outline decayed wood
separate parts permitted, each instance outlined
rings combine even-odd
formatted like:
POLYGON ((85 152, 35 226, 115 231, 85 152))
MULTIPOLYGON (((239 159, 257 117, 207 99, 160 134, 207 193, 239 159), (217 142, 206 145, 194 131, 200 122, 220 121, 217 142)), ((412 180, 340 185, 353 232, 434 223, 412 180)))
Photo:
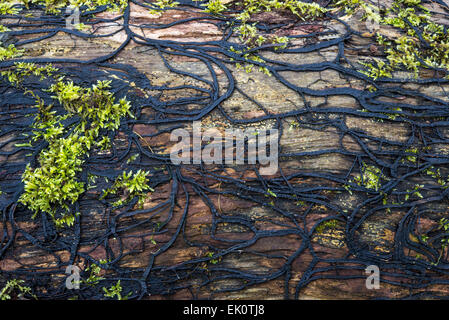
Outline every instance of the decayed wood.
MULTIPOLYGON (((115 50, 126 37, 123 32, 104 39, 84 40, 62 33, 36 44, 25 45, 25 57, 67 57, 87 60, 107 54, 115 50)), ((288 112, 304 105, 304 101, 293 91, 259 72, 246 73, 229 65, 240 88, 272 113, 288 112)), ((386 285, 376 291, 366 289, 363 269, 358 280, 318 280, 312 282, 298 294, 300 299, 366 298, 380 296, 398 297, 407 293, 404 289, 386 285)), ((193 79, 170 73, 156 51, 131 43, 110 62, 129 63, 146 75, 154 85, 173 87, 184 84, 201 85, 193 79)), ((340 135, 333 129, 317 130, 289 127, 285 124, 285 132, 281 144, 284 152, 299 152, 338 148, 341 142, 348 151, 359 151, 360 147, 349 135, 340 142, 340 135)), ((154 236, 155 245, 149 236, 122 239, 125 250, 136 250, 141 252, 124 258, 121 263, 125 267, 146 267, 151 254, 164 244, 175 232, 181 218, 184 198, 180 191, 178 205, 167 227, 168 232, 154 236)), ((269 221, 293 225, 289 220, 273 213, 270 209, 237 198, 209 195, 221 214, 232 215, 238 214, 252 217, 261 230, 275 230, 283 228, 269 221)), ((373 249, 382 252, 391 252, 397 223, 402 214, 389 214, 381 213, 365 223, 360 230, 362 241, 373 244, 373 249)), ((144 35, 149 38, 179 41, 203 41, 220 39, 222 33, 211 24, 196 22, 163 29, 146 29, 144 35)), ((18 237, 15 242, 13 256, 0 260, 0 270, 14 270, 24 265, 45 267, 51 269, 57 267, 58 260, 44 251, 33 246, 24 237, 18 237)), ((365 84, 358 80, 343 78, 332 69, 319 72, 281 73, 286 79, 299 86, 320 89, 347 86, 364 90, 365 84)), ((193 192, 186 225, 186 235, 190 240, 206 243, 214 243, 209 234, 212 221, 211 209, 193 192)), ((333 153, 320 156, 307 157, 281 162, 284 173, 293 172, 299 167, 304 170, 320 170, 337 173, 346 172, 352 163, 350 159, 338 154, 333 153)), ((347 116, 346 121, 347 128, 360 128, 372 135, 403 143, 408 137, 410 128, 405 124, 383 123, 366 119, 347 116)), ((279 268, 286 259, 271 259, 249 254, 231 254, 222 258, 221 265, 257 273, 265 273, 279 268)), ((280 299, 284 297, 284 277, 238 291, 238 292, 216 294, 211 298, 222 299, 280 299)), ((348 251, 342 227, 326 231, 313 237, 313 248, 324 257, 333 258, 343 257, 348 251)), ((189 246, 179 238, 170 250, 157 257, 156 266, 171 266, 196 258, 203 257, 207 252, 207 248, 189 246)), ((259 240, 251 249, 268 254, 289 256, 299 248, 302 239, 293 235, 259 240)), ((84 208, 82 222, 83 238, 87 239, 104 231, 106 221, 94 199, 83 202, 84 208)), ((237 92, 222 104, 223 109, 237 119, 253 119, 265 114, 237 92)), ((336 57, 336 47, 313 53, 289 55, 276 55, 277 59, 304 64, 332 60, 336 57)), ((321 97, 305 96, 310 106, 360 108, 356 100, 348 96, 331 96, 327 100, 321 97)), ((180 18, 179 12, 170 9, 160 17, 149 17, 144 9, 132 5, 131 23, 171 22, 180 18)), ((211 78, 206 66, 198 60, 176 56, 165 56, 174 67, 211 78)), ((294 294, 295 287, 312 258, 311 254, 306 252, 293 262, 289 293, 294 294)), ((253 235, 246 230, 232 225, 223 226, 219 232, 222 237, 232 239, 249 239, 253 235)), ((328 26, 343 33, 341 25, 320 22, 308 29, 303 26, 293 27, 288 30, 289 34, 307 34, 328 26)), ((170 183, 157 188, 145 206, 151 207, 166 200, 171 188, 170 183)), ((143 138, 143 145, 148 144, 154 148, 167 149, 170 144, 168 133, 150 138, 143 138)), ((213 112, 201 120, 204 126, 233 127, 217 112, 213 112)), ((330 196, 334 202, 351 208, 357 201, 356 195, 337 194, 330 196)), ((208 298, 212 289, 233 286, 233 281, 223 281, 197 290, 200 298, 208 298)), ((333 213, 328 208, 316 206, 308 217, 309 224, 333 213)), ((134 131, 142 136, 155 133, 164 127, 140 124, 134 126, 134 131)), ((105 255, 104 248, 81 247, 80 252, 89 252, 94 259, 103 259, 105 255)), ((183 299, 192 297, 188 290, 181 290, 170 296, 153 296, 148 298, 159 299, 173 298, 183 299)), ((441 88, 429 87, 415 88, 438 98, 446 99, 441 88)), ((29 232, 39 227, 39 221, 19 221, 18 226, 29 232)), ((165 91, 161 99, 171 100, 185 95, 185 91, 165 91)), ((217 69, 222 92, 226 89, 227 80, 224 74, 217 69)), ((148 224, 133 230, 133 235, 143 234, 148 231, 148 224)), ((256 126, 268 128, 274 125, 274 121, 262 121, 256 126)), ((234 168, 225 173, 232 177, 238 177, 240 168, 234 168)), ((347 57, 354 61, 362 57, 355 51, 347 57)), ((65 263, 69 258, 69 252, 58 252, 65 263)), ((99 33, 109 33, 117 27, 104 27, 99 33)), ((110 239, 109 244, 118 251, 119 246, 116 240, 110 239)), ((316 179, 301 182, 318 185, 322 182, 316 179)), ((162 222, 168 215, 164 211, 159 217, 162 222)), ((415 97, 402 97, 412 104, 415 97)), ((152 110, 146 109, 143 114, 152 115, 152 110)), ((449 290, 435 286, 434 290, 449 290)), ((143 220, 148 216, 142 215, 137 218, 143 220)), ((112 13, 103 13, 105 18, 112 13)), ((150 91, 141 93, 152 95, 150 91)), ((363 43, 364 39, 355 40, 363 43)))

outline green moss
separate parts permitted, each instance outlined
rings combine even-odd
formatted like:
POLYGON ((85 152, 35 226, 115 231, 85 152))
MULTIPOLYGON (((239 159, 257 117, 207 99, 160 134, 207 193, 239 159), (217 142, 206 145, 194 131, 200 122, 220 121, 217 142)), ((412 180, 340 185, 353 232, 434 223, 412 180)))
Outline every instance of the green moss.
POLYGON ((206 7, 205 8, 204 11, 210 13, 215 14, 219 14, 227 10, 227 7, 219 0, 209 0, 208 3, 204 4, 201 5, 206 7))
POLYGON ((54 218, 56 213, 55 205, 64 208, 66 212, 62 214, 62 217, 57 219, 56 222, 61 222, 70 226, 74 221, 74 216, 69 213, 70 209, 68 205, 68 201, 73 204, 85 190, 84 183, 77 181, 77 174, 82 171, 83 157, 87 150, 85 143, 86 137, 81 137, 77 135, 72 135, 63 139, 55 139, 47 150, 42 151, 39 157, 39 168, 32 168, 29 164, 21 178, 25 185, 25 189, 19 201, 26 205, 36 213, 43 212, 49 213, 54 218))
POLYGON ((0 33, 6 32, 11 30, 10 29, 3 25, 0 25, 0 33))
POLYGON ((342 9, 346 12, 344 13, 350 14, 354 13, 355 10, 365 5, 370 5, 365 2, 366 1, 360 0, 334 0, 333 3, 336 8, 342 9))
POLYGON ((22 0, 16 1, 10 0, 6 0, 6 2, 0 4, 0 14, 5 14, 4 11, 10 14, 15 14, 19 12, 19 9, 15 8, 11 8, 14 2, 18 2, 25 6, 26 8, 30 8, 30 5, 42 5, 45 9, 46 13, 57 14, 61 13, 61 11, 68 7, 85 7, 89 10, 92 10, 104 5, 108 6, 110 11, 123 11, 128 5, 128 0, 22 0))
POLYGON ((392 70, 391 66, 390 66, 384 61, 383 60, 374 58, 372 62, 370 63, 360 63, 363 65, 367 68, 367 71, 362 71, 360 72, 372 78, 375 80, 379 78, 383 78, 386 77, 391 78, 392 76, 391 72, 392 70))
POLYGON ((419 75, 419 69, 430 69, 437 68, 449 71, 449 36, 444 30, 444 26, 431 21, 431 15, 427 8, 422 6, 420 0, 394 0, 390 7, 383 9, 383 15, 379 15, 380 9, 366 1, 360 0, 341 0, 335 2, 335 6, 349 14, 359 9, 365 12, 362 19, 370 19, 382 25, 396 28, 403 35, 393 37, 383 31, 382 28, 377 32, 376 39, 377 43, 383 47, 386 54, 386 59, 370 59, 370 62, 361 62, 365 69, 360 72, 374 79, 383 78, 391 78, 394 71, 405 70, 413 72, 416 79, 419 75), (422 38, 429 46, 423 46, 414 28, 418 29, 422 38))
POLYGON ((11 44, 7 47, 4 47, 0 46, 0 61, 8 60, 22 56, 24 50, 17 49, 13 44, 11 44))
POLYGON ((424 185, 420 185, 416 184, 412 190, 406 190, 405 201, 407 201, 410 197, 411 196, 415 196, 420 199, 423 199, 423 197, 419 190, 424 187, 424 185))
POLYGON ((272 197, 276 198, 277 196, 272 190, 268 189, 267 190, 267 194, 272 197))
POLYGON ((411 162, 416 163, 417 159, 418 149, 419 148, 413 147, 405 150, 406 153, 411 154, 406 156, 406 159, 411 162))
POLYGON ((206 257, 210 258, 209 262, 214 265, 219 263, 220 261, 221 263, 222 258, 221 256, 216 259, 213 259, 214 255, 215 255, 214 252, 210 251, 209 250, 206 254, 206 257))
POLYGON ((8 2, 4 2, 0 3, 0 15, 12 15, 16 14, 20 12, 20 9, 16 8, 18 7, 14 5, 14 3, 7 1, 8 2))
POLYGON ((337 228, 340 226, 341 222, 335 219, 330 219, 332 220, 327 220, 320 223, 316 228, 316 232, 320 234, 324 232, 326 229, 330 229, 332 230, 337 228))
POLYGON ((432 166, 426 170, 426 174, 430 176, 436 180, 438 184, 442 186, 444 189, 447 188, 447 184, 449 181, 447 178, 442 176, 440 168, 436 168, 432 166))
POLYGON ((255 23, 251 25, 249 24, 242 24, 234 29, 237 33, 242 43, 246 44, 250 48, 259 47, 265 44, 279 44, 278 46, 274 46, 275 50, 282 49, 286 47, 289 41, 288 37, 270 36, 263 36, 259 34, 255 23))
POLYGON ((54 76, 58 69, 54 67, 50 64, 40 67, 33 63, 19 62, 21 63, 15 63, 13 68, 5 71, 1 72, 1 75, 7 79, 11 83, 17 86, 21 84, 25 77, 34 76, 39 77, 41 81, 49 77, 54 76))
POLYGON ((116 284, 111 286, 110 288, 103 287, 104 295, 106 297, 112 298, 116 297, 117 300, 127 300, 127 298, 133 293, 131 292, 127 294, 129 295, 123 296, 122 295, 123 288, 121 286, 120 280, 118 280, 116 284))
POLYGON ((267 1, 245 0, 242 2, 237 3, 237 5, 242 7, 241 12, 235 15, 236 21, 240 24, 235 30, 243 42, 251 46, 260 46, 267 43, 276 43, 281 44, 282 47, 285 47, 288 41, 288 37, 277 37, 267 38, 259 34, 255 24, 249 26, 248 22, 254 14, 265 12, 284 10, 288 10, 302 20, 309 20, 323 17, 327 10, 315 3, 307 3, 300 1, 292 0, 280 1, 282 0, 267 1))
MULTIPOLYGON (((85 280, 83 282, 88 285, 90 286, 94 286, 98 284, 100 281, 106 279, 100 276, 101 271, 101 267, 96 264, 92 264, 84 270, 87 271, 85 272, 89 271, 89 277, 85 280)), ((100 263, 103 264, 107 262, 105 260, 101 260, 100 263)))
POLYGON ((36 107, 39 111, 33 124, 33 142, 43 139, 48 142, 49 146, 39 154, 38 160, 39 166, 34 168, 28 164, 21 178, 24 183, 24 192, 18 200, 34 212, 33 217, 40 213, 48 213, 59 227, 65 225, 71 226, 74 222, 75 216, 71 210, 70 205, 77 201, 86 189, 83 182, 78 181, 78 175, 83 169, 83 165, 91 148, 103 145, 103 140, 98 141, 100 130, 116 130, 119 126, 121 118, 130 114, 130 103, 123 98, 116 104, 113 94, 107 90, 111 82, 99 81, 91 88, 83 88, 75 85, 71 82, 60 82, 52 85, 49 91, 57 94, 53 97, 58 100, 68 113, 64 115, 56 116, 51 105, 47 106, 42 100, 38 98, 36 107), (68 135, 64 136, 70 129, 63 126, 63 121, 73 116, 80 117, 80 122, 68 135))
MULTIPOLYGON (((258 13, 276 11, 289 11, 302 20, 308 20, 323 17, 327 10, 315 3, 310 3, 294 0, 273 0, 269 1, 265 0, 245 0, 235 4, 240 8, 238 13, 233 15, 236 17, 233 23, 234 32, 242 43, 246 45, 247 50, 257 48, 266 45, 273 45, 274 50, 285 49, 289 42, 288 37, 281 37, 274 35, 264 35, 259 32, 255 23, 251 24, 249 22, 253 15, 258 13)), ((240 55, 247 61, 244 64, 236 63, 237 68, 242 69, 249 73, 254 69, 254 62, 264 63, 265 62, 253 49, 253 53, 246 53, 245 50, 237 50, 232 47, 229 50, 240 55)), ((206 6, 205 12, 216 14, 221 14, 227 11, 227 7, 218 0, 210 0, 203 6, 206 6)), ((258 70, 268 75, 272 75, 266 67, 259 67, 258 70)))
POLYGON ((243 23, 245 23, 250 19, 253 14, 264 12, 269 12, 277 10, 288 10, 302 20, 306 20, 315 19, 323 16, 328 10, 322 7, 316 3, 309 3, 296 0, 244 0, 236 4, 243 7, 242 11, 236 15, 237 20, 243 23))
POLYGON ((112 187, 108 189, 103 192, 102 199, 111 194, 116 194, 121 191, 129 196, 124 200, 120 199, 113 204, 115 206, 119 206, 123 204, 127 203, 133 199, 133 198, 138 197, 138 205, 142 206, 146 198, 149 191, 155 191, 150 187, 148 186, 148 182, 149 182, 147 177, 150 173, 145 171, 139 170, 133 175, 132 169, 130 172, 123 172, 122 175, 117 177, 112 187))
MULTIPOLYGON (((394 120, 401 115, 398 114, 396 113, 385 113, 388 117, 390 120, 394 120)), ((403 110, 399 107, 396 107, 391 109, 394 111, 401 111, 403 110)))
POLYGON ((362 166, 361 170, 362 174, 357 176, 353 178, 353 182, 356 184, 372 190, 378 191, 381 185, 381 180, 389 180, 382 173, 380 169, 376 167, 371 165, 367 165, 366 163, 362 163, 362 166))
MULTIPOLYGON (((242 51, 234 49, 232 46, 230 49, 231 53, 232 52, 242 56, 247 62, 243 64, 239 63, 236 63, 237 70, 238 69, 242 69, 246 71, 248 73, 252 72, 255 66, 252 62, 264 63, 265 61, 257 55, 255 54, 243 53, 242 51)), ((271 76, 271 74, 267 68, 265 67, 259 66, 258 69, 259 71, 264 73, 269 76, 271 76)), ((230 61, 234 61, 233 57, 230 61)))
POLYGON ((32 291, 30 287, 22 285, 26 282, 24 280, 12 279, 14 280, 9 280, 0 292, 0 300, 10 300, 13 293, 16 292, 18 297, 21 298, 25 296, 26 295, 33 297, 34 299, 38 299, 37 298, 36 296, 32 294, 32 291))
POLYGON ((159 15, 160 14, 162 10, 166 10, 168 8, 173 8, 178 6, 180 4, 179 3, 173 0, 158 0, 156 1, 151 3, 151 5, 156 7, 156 9, 151 9, 149 10, 150 14, 157 15, 159 15))

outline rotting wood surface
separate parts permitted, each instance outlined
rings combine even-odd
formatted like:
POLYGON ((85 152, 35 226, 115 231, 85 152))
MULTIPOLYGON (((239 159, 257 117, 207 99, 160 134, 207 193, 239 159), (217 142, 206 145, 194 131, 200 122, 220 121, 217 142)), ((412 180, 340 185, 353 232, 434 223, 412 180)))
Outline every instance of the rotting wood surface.
MULTIPOLYGON (((273 114, 285 112, 307 103, 311 106, 360 108, 359 103, 351 96, 337 95, 326 98, 306 95, 304 100, 294 92, 261 72, 254 71, 250 73, 230 67, 239 87, 273 114)), ((124 32, 101 40, 84 40, 65 34, 59 33, 53 37, 37 44, 25 45, 25 57, 56 57, 88 60, 111 52, 117 48, 125 38, 124 32)), ((380 296, 395 298, 405 295, 408 290, 384 284, 379 290, 368 290, 365 286, 364 272, 360 271, 360 279, 346 280, 324 279, 310 282, 299 294, 299 299, 363 299, 380 296)), ((169 72, 156 50, 132 42, 110 62, 130 64, 146 75, 154 85, 172 87, 182 85, 201 85, 192 78, 185 77, 169 72)), ((343 145, 346 150, 357 151, 361 147, 347 135, 341 140, 339 134, 331 129, 318 130, 290 127, 286 123, 281 145, 285 153, 338 148, 343 145)), ((401 218, 401 213, 390 214, 385 212, 364 223, 360 230, 360 238, 376 252, 392 252, 397 224, 401 218)), ((284 299, 284 277, 234 292, 210 294, 215 290, 232 285, 232 281, 220 281, 200 289, 197 293, 199 298, 230 299, 284 299)), ((124 258, 121 264, 128 267, 146 267, 151 253, 166 242, 177 227, 182 213, 183 204, 179 203, 173 218, 169 223, 167 233, 150 237, 125 238, 122 243, 124 250, 136 250, 140 252, 124 258)), ((178 25, 163 29, 145 30, 144 37, 184 42, 199 42, 220 39, 222 32, 213 25, 205 21, 178 25)), ((286 72, 282 76, 297 85, 314 89, 345 87, 364 89, 366 84, 361 81, 342 77, 338 72, 329 69, 315 72, 293 73, 286 72)), ((12 270, 24 265, 54 268, 57 264, 53 256, 33 246, 26 239, 22 238, 15 243, 14 256, 0 260, 0 270, 12 270)), ((309 171, 319 170, 338 173, 347 171, 352 163, 342 155, 331 153, 318 156, 297 158, 280 163, 285 175, 299 167, 309 171)), ((211 213, 207 204, 198 196, 192 196, 185 231, 189 239, 205 243, 214 243, 210 237, 211 213)), ((382 122, 349 116, 345 118, 347 127, 364 129, 372 135, 403 143, 409 137, 410 131, 405 123, 382 122)), ((286 219, 275 215, 264 206, 258 206, 240 199, 209 195, 222 214, 231 215, 235 214, 253 217, 257 221, 261 216, 278 223, 291 223, 286 219)), ((338 227, 332 230, 327 229, 313 237, 313 248, 321 255, 330 259, 343 257, 348 252, 343 229, 338 227)), ((220 263, 225 266, 262 273, 279 268, 285 260, 248 254, 232 254, 224 257, 220 263)), ((174 243, 171 249, 157 258, 156 265, 173 265, 207 254, 207 247, 190 247, 181 239, 174 243)), ((256 251, 279 256, 288 256, 298 249, 299 238, 295 236, 260 239, 251 248, 256 251)), ((235 118, 248 119, 263 116, 264 112, 236 91, 221 107, 235 118)), ((93 201, 85 200, 83 204, 85 208, 82 228, 84 237, 88 238, 102 231, 105 221, 102 212, 97 211, 93 201)), ((150 137, 144 135, 157 133, 163 126, 136 124, 133 129, 152 149, 166 152, 171 144, 168 133, 150 137)), ((143 8, 131 4, 131 24, 171 22, 180 18, 178 11, 170 10, 159 17, 150 18, 143 8)), ((282 59, 303 64, 334 60, 337 48, 331 47, 318 52, 284 55, 282 59)), ((206 78, 210 76, 207 67, 198 59, 167 55, 166 59, 176 68, 198 74, 206 78)), ((307 34, 326 28, 342 33, 341 24, 330 25, 325 20, 304 24, 293 25, 284 31, 288 35, 307 34)), ((347 57, 353 61, 372 55, 376 48, 351 52, 351 48, 370 48, 371 38, 353 37, 347 44, 347 57)), ((289 290, 293 295, 295 286, 312 258, 310 254, 304 254, 293 262, 289 290)), ((246 239, 252 236, 247 230, 231 225, 223 225, 219 234, 228 239, 246 239)), ((215 111, 202 119, 203 127, 216 127, 220 130, 231 127, 228 121, 215 111)), ((357 203, 357 196, 340 193, 329 196, 332 201, 349 209, 357 203)), ((152 206, 167 199, 171 186, 167 184, 153 193, 145 206, 152 206)), ((419 86, 412 83, 404 87, 416 89, 441 99, 448 100, 441 87, 419 86)), ((149 299, 191 299, 191 292, 185 289, 168 296, 153 295, 149 299)), ((325 207, 315 206, 308 218, 311 222, 332 213, 325 207)), ((105 252, 100 248, 85 247, 79 249, 98 259, 104 258, 105 252)), ((168 90, 159 98, 169 100, 183 97, 184 93, 177 90, 168 90)), ((38 229, 39 219, 19 222, 20 227, 26 230, 38 229)), ((249 170, 229 168, 227 174, 232 177, 253 173, 249 170)), ((272 230, 283 227, 263 220, 256 226, 272 230)), ((272 13, 265 18, 262 14, 258 19, 269 19, 275 23, 285 18, 272 13)), ((257 128, 269 128, 273 126, 273 121, 260 121, 257 128)), ((395 101, 413 103, 418 100, 405 95, 395 101)), ((355 20, 350 24, 365 33, 363 22, 355 20)), ((225 75, 219 73, 219 82, 225 91, 227 80, 225 75)), ((320 184, 319 179, 301 181, 309 185, 320 184)), ((447 287, 434 286, 435 292, 448 292, 447 287)), ((434 211, 447 212, 447 207, 436 207, 434 211)), ((108 34, 114 27, 106 27, 100 31, 108 34)), ((68 259, 69 253, 59 252, 60 257, 68 259)), ((152 93, 136 88, 143 95, 152 93)), ((433 220, 420 222, 431 226, 433 220)), ((148 117, 154 112, 147 108, 148 117)), ((114 248, 114 239, 109 239, 110 243, 114 248)), ((141 232, 146 232, 143 224, 141 232)))

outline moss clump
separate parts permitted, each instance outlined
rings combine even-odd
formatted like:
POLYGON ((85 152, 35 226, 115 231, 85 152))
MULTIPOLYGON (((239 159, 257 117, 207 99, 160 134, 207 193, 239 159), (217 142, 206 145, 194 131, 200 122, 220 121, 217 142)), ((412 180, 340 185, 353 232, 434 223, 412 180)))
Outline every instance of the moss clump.
POLYGON ((155 7, 155 9, 151 9, 149 10, 150 14, 155 15, 160 15, 160 14, 162 10, 166 10, 168 8, 173 8, 178 6, 180 4, 179 3, 173 0, 158 0, 156 1, 151 3, 151 5, 155 7))
POLYGON ((39 166, 35 168, 28 165, 23 174, 24 192, 18 200, 34 212, 33 217, 42 212, 51 215, 57 226, 72 225, 75 218, 70 206, 84 193, 85 189, 84 183, 77 180, 78 175, 83 169, 82 167, 89 152, 93 146, 98 146, 102 140, 99 141, 100 130, 115 130, 119 128, 121 118, 130 114, 130 104, 125 98, 116 103, 113 94, 107 90, 111 82, 106 81, 99 81, 91 88, 83 88, 72 83, 61 81, 51 86, 49 91, 55 93, 55 97, 68 113, 64 115, 55 115, 51 105, 47 106, 41 99, 37 98, 37 108, 39 112, 33 124, 34 132, 33 142, 42 139, 49 143, 48 148, 40 152, 38 160, 39 166), (70 130, 63 125, 63 121, 74 116, 81 118, 79 124, 70 130))
POLYGON ((206 4, 202 4, 202 6, 206 6, 205 7, 204 11, 209 13, 216 14, 220 14, 228 9, 227 8, 220 0, 209 0, 206 4))
POLYGON ((9 300, 13 297, 10 296, 15 292, 17 293, 17 297, 20 298, 24 297, 26 295, 33 297, 34 299, 38 299, 37 298, 32 292, 31 288, 23 285, 25 282, 24 280, 12 279, 14 280, 9 280, 0 292, 0 300, 9 300))
POLYGON ((375 80, 379 78, 391 78, 392 76, 391 72, 392 68, 384 61, 383 60, 374 58, 372 62, 370 63, 364 63, 362 62, 361 64, 366 67, 367 71, 363 70, 360 72, 372 78, 375 80))
POLYGON ((116 297, 117 300, 127 300, 128 298, 132 293, 133 292, 130 292, 125 296, 122 295, 123 288, 122 288, 120 280, 118 280, 116 284, 111 286, 110 288, 103 287, 104 295, 106 297, 112 298, 116 297))
POLYGON ((1 75, 7 79, 11 83, 17 86, 19 86, 26 77, 33 76, 39 77, 41 81, 56 74, 54 73, 59 70, 50 64, 43 66, 39 66, 33 63, 19 62, 21 63, 15 63, 13 69, 1 72, 1 75))
POLYGON ((425 187, 422 185, 416 184, 412 190, 407 189, 406 191, 405 200, 406 202, 410 197, 411 196, 415 196, 420 199, 423 199, 423 197, 419 190, 425 187))
POLYGON ((0 46, 0 61, 2 61, 20 57, 23 54, 24 50, 17 49, 13 44, 11 44, 7 47, 4 47, 0 46))
POLYGON ((21 10, 15 6, 13 7, 14 3, 18 2, 27 8, 30 8, 30 5, 39 5, 45 8, 46 13, 57 14, 61 13, 61 11, 68 7, 86 7, 87 10, 93 10, 101 6, 108 6, 110 11, 123 11, 128 5, 128 0, 22 0, 16 1, 10 0, 6 0, 6 2, 0 4, 0 14, 17 14, 21 10))
MULTIPOLYGON (((315 3, 310 3, 294 0, 245 0, 234 4, 239 7, 239 13, 235 14, 232 22, 234 33, 238 36, 240 41, 246 46, 245 50, 238 50, 233 47, 229 48, 232 53, 240 55, 245 61, 244 63, 236 63, 237 68, 250 72, 254 69, 254 62, 262 63, 266 62, 261 57, 257 55, 257 50, 252 50, 252 54, 244 52, 265 45, 272 45, 275 50, 283 49, 287 47, 289 41, 288 37, 281 37, 274 35, 262 35, 258 30, 256 22, 251 24, 249 22, 253 15, 258 13, 276 11, 288 11, 292 13, 302 20, 313 19, 323 17, 328 10, 315 3)), ((225 14, 230 11, 225 3, 221 0, 210 0, 201 4, 204 12, 216 15, 220 15, 225 14)), ((150 14, 158 14, 163 10, 176 7, 179 3, 172 0, 158 0, 150 4, 156 8, 150 10, 150 14)), ((267 68, 259 66, 258 70, 268 75, 271 75, 267 68)), ((199 2, 202 0, 195 0, 194 1, 199 2)), ((230 60, 235 62, 235 59, 230 60)))
POLYGON ((353 178, 353 183, 358 184, 356 185, 362 186, 368 189, 378 191, 381 185, 381 180, 388 180, 386 176, 382 173, 380 169, 376 167, 371 165, 367 165, 366 163, 362 163, 361 171, 361 175, 359 175, 353 178))
MULTIPOLYGON (((77 135, 72 135, 63 139, 56 139, 50 146, 48 150, 41 152, 39 159, 40 167, 33 169, 28 165, 22 177, 25 187, 25 191, 19 200, 26 205, 37 214, 39 212, 47 212, 54 218, 57 210, 54 207, 56 204, 64 208, 68 213, 69 209, 68 202, 73 204, 85 190, 84 183, 76 181, 77 173, 81 171, 83 162, 82 156, 86 153, 85 137, 81 137, 77 135)), ((74 223, 74 215, 64 215, 56 221, 70 225, 74 223)))
POLYGON ((449 180, 447 177, 443 177, 440 168, 435 168, 433 165, 426 170, 426 174, 430 176, 437 181, 437 183, 445 189, 448 187, 447 184, 449 181, 449 180))
POLYGON ((6 32, 11 30, 10 29, 3 25, 0 25, 0 33, 6 32))
MULTIPOLYGON (((273 46, 274 50, 285 49, 289 42, 289 38, 269 35, 264 35, 260 34, 257 27, 257 23, 250 24, 251 17, 258 13, 276 11, 288 11, 292 13, 302 20, 313 19, 324 16, 327 10, 315 3, 309 3, 293 0, 287 0, 283 1, 279 0, 269 1, 244 0, 243 2, 239 2, 235 5, 241 7, 240 13, 236 14, 234 24, 236 24, 234 31, 238 36, 240 41, 246 46, 247 50, 249 50, 267 45, 273 46)), ((252 50, 251 54, 247 53, 243 50, 237 50, 231 47, 231 52, 239 54, 246 61, 243 65, 239 63, 236 64, 237 68, 243 69, 247 72, 251 72, 254 66, 254 62, 264 63, 265 61, 257 55, 256 51, 252 50)), ((219 0, 209 1, 207 5, 207 12, 218 14, 226 10, 225 5, 218 5, 219 0), (219 10, 212 10, 218 6, 219 10)), ((259 71, 271 76, 269 70, 265 67, 259 67, 259 71)))
MULTIPOLYGON (((105 279, 104 277, 100 276, 101 271, 101 267, 97 264, 93 263, 84 270, 89 273, 89 277, 85 280, 82 282, 90 286, 94 286, 98 284, 100 281, 105 279)), ((106 264, 108 260, 100 260, 100 264, 106 264)))
POLYGON ((222 257, 221 256, 217 258, 214 259, 213 256, 214 258, 215 253, 211 251, 209 251, 206 253, 206 257, 211 259, 209 261, 209 262, 214 265, 217 264, 222 261, 222 257))
POLYGON ((330 229, 333 230, 339 227, 341 223, 341 222, 335 219, 330 219, 332 220, 327 220, 320 223, 316 228, 316 232, 320 234, 324 232, 326 229, 330 229))
POLYGON ((242 7, 241 12, 235 15, 236 22, 240 25, 234 29, 239 34, 240 40, 251 47, 260 46, 268 43, 281 45, 278 47, 285 47, 288 42, 288 37, 266 37, 259 34, 255 23, 251 25, 248 23, 254 14, 265 12, 280 11, 289 11, 302 20, 308 20, 323 17, 327 10, 315 3, 309 3, 293 0, 287 0, 283 1, 279 0, 270 1, 248 0, 243 1, 236 4, 242 7))
POLYGON ((247 23, 253 14, 264 12, 270 12, 276 10, 285 10, 289 11, 295 15, 302 20, 308 20, 323 17, 328 10, 322 7, 316 3, 309 3, 296 0, 245 0, 241 2, 237 4, 243 6, 243 9, 241 13, 237 14, 236 18, 243 23, 247 23))
POLYGON ((126 200, 121 199, 113 203, 114 206, 119 206, 127 203, 133 199, 133 198, 138 197, 138 205, 143 206, 144 201, 146 198, 147 192, 155 190, 148 186, 148 182, 149 182, 147 177, 150 173, 145 171, 139 170, 133 175, 132 169, 130 172, 123 172, 122 175, 117 177, 112 187, 108 189, 103 192, 102 199, 111 194, 116 194, 120 191, 127 195, 126 200))
POLYGON ((335 6, 343 10, 349 15, 358 9, 365 11, 362 19, 370 19, 382 25, 393 27, 403 34, 398 37, 392 37, 381 29, 377 33, 376 40, 379 45, 383 46, 386 54, 386 60, 373 59, 369 62, 361 64, 367 69, 360 72, 374 79, 383 78, 391 78, 394 71, 405 70, 413 72, 414 76, 418 77, 420 68, 429 69, 437 69, 449 71, 449 37, 443 25, 432 22, 429 10, 422 6, 420 0, 394 0, 391 7, 381 9, 364 0, 341 0, 335 2, 335 6))
POLYGON ((406 157, 407 160, 413 163, 416 163, 417 159, 418 152, 419 152, 418 148, 414 147, 412 147, 405 150, 405 151, 408 155, 406 157))
MULTIPOLYGON (((248 73, 252 72, 255 66, 254 62, 262 63, 266 62, 256 54, 244 53, 242 52, 244 51, 233 49, 235 48, 231 46, 230 51, 233 53, 240 55, 244 58, 246 62, 244 64, 240 63, 236 63, 237 70, 238 69, 242 69, 246 71, 248 73)), ((265 67, 259 66, 258 69, 259 71, 271 76, 271 74, 267 68, 265 67)), ((235 61, 232 57, 230 61, 235 61)))
POLYGON ((20 11, 13 3, 9 2, 2 2, 4 3, 0 3, 0 15, 13 15, 19 13, 20 11))
POLYGON ((282 49, 286 47, 289 41, 288 37, 268 36, 263 36, 259 34, 255 23, 251 25, 249 24, 242 24, 234 29, 239 36, 240 41, 245 44, 250 48, 260 47, 265 44, 274 44, 274 50, 282 49))

